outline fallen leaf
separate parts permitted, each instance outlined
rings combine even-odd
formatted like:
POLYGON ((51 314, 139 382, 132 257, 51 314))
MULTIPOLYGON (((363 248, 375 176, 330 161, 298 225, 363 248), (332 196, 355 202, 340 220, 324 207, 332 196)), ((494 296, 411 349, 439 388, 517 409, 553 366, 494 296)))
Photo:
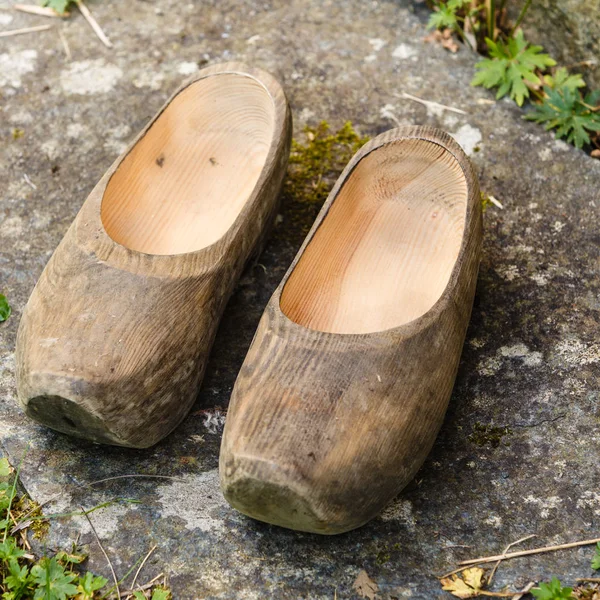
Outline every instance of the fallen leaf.
POLYGON ((476 590, 480 590, 483 586, 483 582, 484 570, 475 566, 474 568, 467 569, 462 573, 465 583, 472 588, 476 590))
POLYGON ((442 31, 438 30, 432 32, 424 38, 424 41, 430 43, 435 43, 440 45, 451 52, 454 53, 458 52, 459 46, 453 36, 451 29, 447 28, 442 31))
POLYGON ((378 585, 371 579, 365 570, 361 570, 353 584, 353 588, 361 597, 366 598, 370 600, 374 600, 377 596, 378 589, 378 585))
POLYGON ((594 158, 600 158, 600 149, 596 149, 591 152, 591 156, 594 158))
POLYGON ((445 578, 440 581, 443 590, 448 591, 456 597, 464 599, 473 598, 479 596, 484 584, 484 570, 478 567, 473 567, 464 570, 460 574, 455 574, 448 578, 445 578))

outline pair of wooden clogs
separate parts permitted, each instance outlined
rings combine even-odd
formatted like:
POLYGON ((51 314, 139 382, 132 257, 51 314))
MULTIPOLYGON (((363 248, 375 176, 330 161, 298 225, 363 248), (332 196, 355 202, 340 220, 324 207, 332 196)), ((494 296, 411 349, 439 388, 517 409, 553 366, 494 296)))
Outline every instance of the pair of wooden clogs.
MULTIPOLYGON (((220 465, 222 491, 232 506, 253 517, 290 528, 328 534, 351 530, 372 518, 404 487, 424 461, 440 428, 452 389, 474 297, 481 242, 481 213, 477 181, 467 157, 450 136, 429 127, 392 129, 367 143, 347 165, 288 271, 267 305, 234 388, 222 442, 220 465)), ((291 116, 282 88, 269 74, 231 62, 205 69, 180 88, 108 171, 89 196, 39 279, 22 317, 17 342, 18 395, 29 416, 54 429, 98 442, 142 448, 155 444, 176 427, 193 405, 223 309, 247 260, 258 247, 275 215, 290 148, 291 116)))

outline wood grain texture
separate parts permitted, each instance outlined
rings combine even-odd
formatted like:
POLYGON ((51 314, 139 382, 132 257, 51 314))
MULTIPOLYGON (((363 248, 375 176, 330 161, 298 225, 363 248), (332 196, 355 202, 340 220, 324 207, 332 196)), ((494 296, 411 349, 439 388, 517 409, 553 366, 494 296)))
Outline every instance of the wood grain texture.
POLYGON ((350 162, 336 184, 296 258, 266 308, 234 388, 222 442, 220 462, 221 485, 226 498, 235 508, 257 519, 295 529, 325 534, 341 533, 356 528, 373 518, 410 481, 430 451, 444 417, 455 379, 475 292, 482 237, 482 220, 478 182, 466 154, 450 136, 433 128, 418 127, 390 130, 366 144, 350 162), (367 315, 355 310, 350 292, 355 293, 357 306, 377 314, 367 315), (376 286, 381 282, 382 290, 362 290, 361 283, 376 286), (357 257, 368 272, 357 274, 357 257), (412 291, 406 295, 397 279, 412 291), (422 298, 416 286, 427 288, 422 298), (379 185, 387 189, 373 195, 379 185), (346 290, 346 277, 353 282, 346 290), (375 215, 365 219, 364 211, 375 215))
POLYGON ((277 82, 267 73, 234 62, 208 67, 181 86, 94 188, 43 272, 24 311, 18 332, 16 353, 18 397, 29 416, 57 430, 97 442, 136 447, 151 447, 174 428, 192 408, 223 309, 246 262, 259 248, 277 212, 279 194, 287 164, 291 134, 291 116, 285 95, 277 82), (211 104, 218 103, 221 84, 226 98, 219 111, 203 106, 203 87, 211 104), (245 156, 229 150, 236 133, 239 141, 248 137, 245 156), (234 107, 232 86, 237 88, 241 98, 234 107), (177 111, 168 111, 173 102, 177 111))

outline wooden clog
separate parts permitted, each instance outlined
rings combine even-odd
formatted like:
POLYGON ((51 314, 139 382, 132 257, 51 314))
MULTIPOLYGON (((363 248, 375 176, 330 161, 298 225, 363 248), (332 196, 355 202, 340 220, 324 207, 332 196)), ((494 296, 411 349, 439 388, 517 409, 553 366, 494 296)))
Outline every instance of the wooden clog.
POLYGON ((222 491, 232 506, 252 517, 289 528, 325 534, 341 533, 356 528, 375 516, 415 475, 431 448, 443 420, 454 382, 474 298, 482 237, 480 195, 477 180, 467 156, 449 135, 429 127, 391 129, 368 143, 352 158, 335 186, 289 270, 269 302, 234 388, 221 447, 220 468, 222 491))
POLYGON ((265 72, 234 63, 208 67, 182 85, 94 188, 43 272, 23 313, 17 340, 17 374, 19 399, 30 417, 54 429, 98 442, 135 447, 149 447, 166 435, 184 418, 194 402, 222 311, 246 262, 259 246, 276 213, 280 188, 287 165, 291 135, 291 118, 285 95, 276 80, 265 72))

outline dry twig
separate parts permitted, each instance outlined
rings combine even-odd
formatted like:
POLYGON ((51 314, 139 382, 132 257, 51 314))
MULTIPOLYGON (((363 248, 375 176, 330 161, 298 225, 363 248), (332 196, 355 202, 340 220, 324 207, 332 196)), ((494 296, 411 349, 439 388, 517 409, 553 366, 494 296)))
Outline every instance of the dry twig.
MULTIPOLYGON (((518 540, 507 545, 502 554, 506 554, 510 549, 512 547, 530 539, 537 536, 536 534, 532 534, 518 540)), ((500 559, 494 566, 490 575, 488 579, 488 585, 490 585, 497 570, 503 559, 500 559)))
POLYGON ((521 591, 516 594, 515 594, 511 600, 521 600, 524 595, 528 594, 531 590, 536 585, 533 581, 526 585, 521 591))
POLYGON ((47 30, 52 28, 52 25, 40 25, 42 26, 37 26, 18 29, 0 32, 0 37, 10 37, 25 34, 43 31, 47 30))
POLYGON ((486 557, 461 561, 458 565, 471 565, 481 563, 495 562, 501 560, 506 560, 519 557, 537 554, 550 552, 582 546, 595 544, 600 542, 600 538, 575 542, 544 547, 540 548, 486 557))

